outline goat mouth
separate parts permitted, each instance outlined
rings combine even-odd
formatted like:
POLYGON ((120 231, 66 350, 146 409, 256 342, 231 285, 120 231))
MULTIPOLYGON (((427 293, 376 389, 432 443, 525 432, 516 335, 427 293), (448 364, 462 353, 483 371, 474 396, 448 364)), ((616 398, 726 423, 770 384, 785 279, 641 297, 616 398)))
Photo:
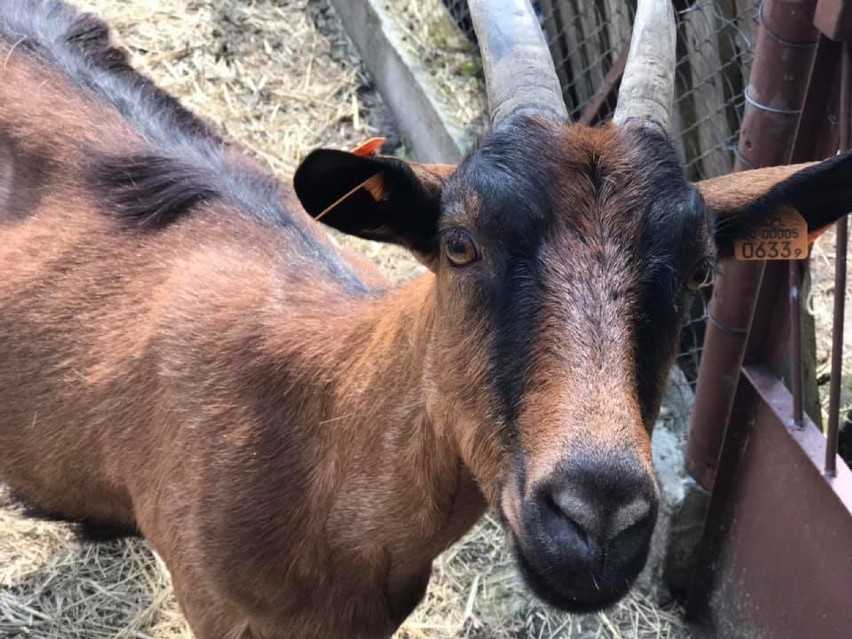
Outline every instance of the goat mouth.
POLYGON ((622 586, 616 587, 610 582, 596 584, 595 590, 584 587, 573 588, 568 584, 555 584, 553 578, 539 570, 526 556, 516 538, 512 543, 515 559, 525 583, 536 596, 548 605, 560 610, 572 613, 592 613, 611 607, 626 595, 630 588, 633 580, 624 579, 622 586))

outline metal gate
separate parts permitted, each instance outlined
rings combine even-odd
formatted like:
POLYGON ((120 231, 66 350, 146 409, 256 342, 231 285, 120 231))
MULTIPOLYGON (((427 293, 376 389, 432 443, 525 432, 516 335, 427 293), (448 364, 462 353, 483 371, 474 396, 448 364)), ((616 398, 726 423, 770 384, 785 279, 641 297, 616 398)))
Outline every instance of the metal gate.
MULTIPOLYGON (((687 454, 688 471, 713 494, 687 605, 687 614, 698 633, 726 637, 848 637, 852 631, 852 608, 847 600, 852 584, 852 474, 837 454, 842 362, 847 233, 845 219, 838 224, 837 235, 832 360, 828 433, 826 438, 805 413, 800 296, 805 262, 728 262, 716 282, 705 340, 687 454)), ((755 58, 750 78, 735 170, 822 158, 849 147, 850 52, 844 40, 852 36, 849 22, 852 6, 838 0, 776 1, 761 5, 755 58)))

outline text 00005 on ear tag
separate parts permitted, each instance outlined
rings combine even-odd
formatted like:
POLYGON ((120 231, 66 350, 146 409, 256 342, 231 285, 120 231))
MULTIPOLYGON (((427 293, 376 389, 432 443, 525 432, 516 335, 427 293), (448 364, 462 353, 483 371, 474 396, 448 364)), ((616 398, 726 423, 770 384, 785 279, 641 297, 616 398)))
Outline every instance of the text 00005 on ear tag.
POLYGON ((736 241, 734 245, 734 259, 739 260, 796 260, 808 258, 809 244, 807 224, 800 214, 793 207, 786 207, 770 218, 767 222, 752 229, 746 237, 736 241))

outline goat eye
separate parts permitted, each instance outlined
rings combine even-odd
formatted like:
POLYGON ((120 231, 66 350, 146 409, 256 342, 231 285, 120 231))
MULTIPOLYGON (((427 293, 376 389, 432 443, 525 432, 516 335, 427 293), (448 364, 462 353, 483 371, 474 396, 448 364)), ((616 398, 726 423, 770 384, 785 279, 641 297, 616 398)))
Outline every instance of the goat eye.
POLYGON ((704 261, 694 268, 689 277, 686 283, 686 288, 692 292, 696 292, 700 289, 705 287, 711 284, 713 277, 713 271, 712 264, 708 261, 704 261))
POLYGON ((445 241, 445 252, 448 259, 454 266, 465 266, 471 264, 479 258, 479 254, 476 245, 470 235, 463 231, 454 231, 448 235, 445 241))

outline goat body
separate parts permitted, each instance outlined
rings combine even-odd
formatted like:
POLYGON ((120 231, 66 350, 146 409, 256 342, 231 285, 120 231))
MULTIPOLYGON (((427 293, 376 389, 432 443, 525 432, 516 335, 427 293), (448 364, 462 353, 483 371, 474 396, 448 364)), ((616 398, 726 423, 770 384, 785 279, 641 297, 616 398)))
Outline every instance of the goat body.
POLYGON ((172 100, 134 74, 107 41, 102 23, 52 2, 40 7, 23 1, 0 9, 5 25, 0 80, 0 309, 0 477, 42 509, 71 520, 143 533, 169 566, 178 598, 198 636, 382 636, 390 633, 423 596, 433 557, 462 534, 483 511, 484 503, 447 436, 432 430, 421 398, 424 379, 423 341, 428 331, 432 297, 426 279, 390 292, 377 271, 355 266, 325 240, 297 202, 243 157, 229 151, 172 100), (151 224, 192 204, 199 210, 158 229, 151 224), (118 84, 118 96, 99 94, 118 84))
MULTIPOLYGON (((304 159, 287 191, 245 156, 225 146, 205 124, 128 66, 123 54, 109 44, 106 25, 55 0, 7 0, 0 5, 0 473, 0 479, 47 514, 82 523, 88 532, 139 532, 153 545, 171 571, 178 600, 197 637, 388 637, 424 595, 433 558, 463 534, 490 504, 500 515, 528 585, 544 600, 565 610, 594 611, 622 597, 645 563, 658 505, 649 438, 691 297, 715 261, 730 257, 733 244, 787 206, 796 207, 812 232, 824 228, 852 208, 852 155, 806 166, 763 169, 691 185, 665 131, 668 116, 659 100, 635 99, 618 112, 617 122, 594 129, 567 123, 555 72, 537 74, 548 109, 525 103, 513 70, 529 63, 525 46, 512 49, 501 29, 484 27, 486 49, 510 56, 490 71, 499 119, 456 169, 319 149, 304 159), (316 219, 345 232, 407 246, 430 271, 393 288, 365 260, 343 253, 327 241, 316 219)), ((660 28, 640 34, 668 33, 665 48, 637 44, 631 92, 640 95, 649 72, 667 77, 647 54, 675 49, 670 3, 641 0, 643 20, 659 15, 660 28)), ((543 39, 531 14, 524 18, 530 47, 543 39)), ((500 0, 526 11, 528 2, 500 0)))

